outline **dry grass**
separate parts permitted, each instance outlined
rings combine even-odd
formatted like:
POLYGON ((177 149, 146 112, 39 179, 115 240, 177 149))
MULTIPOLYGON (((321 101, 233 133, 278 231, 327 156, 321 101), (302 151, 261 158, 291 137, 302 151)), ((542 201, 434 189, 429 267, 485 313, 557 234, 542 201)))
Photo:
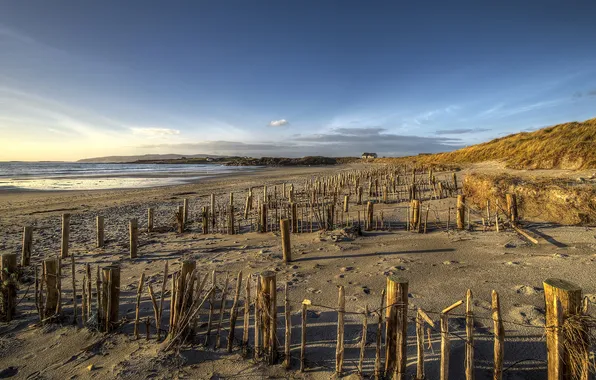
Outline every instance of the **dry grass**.
POLYGON ((485 207, 488 199, 494 205, 497 198, 502 209, 506 206, 505 193, 513 193, 517 195, 518 210, 522 218, 529 220, 539 220, 567 225, 596 225, 596 186, 590 183, 585 184, 572 182, 563 179, 547 178, 525 178, 504 174, 497 175, 473 173, 465 176, 463 190, 467 200, 479 208, 485 207))
POLYGON ((593 372, 596 368, 593 361, 589 359, 590 348, 595 341, 596 327, 596 318, 585 314, 570 315, 565 321, 561 329, 563 350, 568 354, 569 360, 568 364, 572 374, 572 378, 577 379, 587 378, 587 372, 593 372))
POLYGON ((387 162, 404 161, 414 161, 419 164, 442 163, 460 164, 465 163, 473 163, 496 160, 505 162, 507 167, 518 169, 583 169, 596 168, 596 118, 581 122, 572 122, 548 127, 532 132, 525 132, 514 134, 484 143, 468 147, 452 152, 391 159, 380 159, 375 161, 387 162))

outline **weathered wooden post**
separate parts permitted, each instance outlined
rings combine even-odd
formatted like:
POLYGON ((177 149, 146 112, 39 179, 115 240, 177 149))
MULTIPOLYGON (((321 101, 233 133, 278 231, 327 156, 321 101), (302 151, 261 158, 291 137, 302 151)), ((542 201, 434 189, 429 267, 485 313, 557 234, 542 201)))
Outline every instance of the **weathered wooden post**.
POLYGON ((374 205, 370 200, 367 204, 366 211, 366 218, 365 229, 366 231, 370 231, 372 230, 373 222, 374 209, 374 205))
POLYGON ((504 344, 505 333, 504 331, 503 322, 501 316, 499 296, 497 292, 493 289, 492 294, 492 315, 494 330, 494 363, 493 380, 502 380, 503 374, 504 344))
POLYGON ((58 287, 59 283, 58 279, 59 271, 59 262, 58 258, 48 258, 43 261, 45 277, 43 280, 46 286, 46 299, 44 315, 46 318, 54 315, 58 311, 59 297, 59 291, 58 287))
POLYGON ((464 228, 465 214, 465 196, 463 195, 458 195, 457 198, 457 215, 456 217, 457 227, 459 230, 463 230, 464 228))
POLYGON ((263 202, 260 206, 261 207, 260 232, 263 233, 267 232, 268 228, 267 223, 268 222, 267 207, 266 203, 263 202))
POLYGON ((466 380, 474 380, 475 376, 474 375, 474 330, 473 332, 474 324, 472 296, 473 298, 472 291, 468 288, 466 295, 466 335, 465 358, 465 376, 466 380))
POLYGON ((136 306, 135 315, 135 319, 133 332, 135 339, 139 339, 139 327, 138 329, 140 317, 140 304, 142 293, 144 282, 144 272, 142 272, 140 277, 138 286, 137 291, 136 306))
POLYGON ((360 344, 360 352, 357 370, 359 376, 363 379, 363 364, 365 355, 368 325, 368 316, 369 314, 368 303, 365 308, 363 320, 361 337, 360 344))
POLYGON ((153 233, 154 223, 154 209, 152 208, 148 208, 148 219, 147 232, 151 233, 152 231, 153 233))
POLYGON ((338 313, 337 332, 336 355, 336 367, 335 369, 336 377, 339 378, 342 376, 343 369, 344 355, 344 325, 345 303, 345 294, 344 287, 340 285, 339 287, 338 302, 338 313))
POLYGON ((261 306, 261 330, 262 346, 266 361, 270 364, 274 364, 277 359, 277 336, 276 332, 277 328, 276 284, 276 273, 272 271, 265 271, 260 274, 260 289, 258 295, 258 302, 261 306))
POLYGON ((250 284, 252 276, 253 275, 249 274, 246 280, 245 292, 244 303, 243 331, 242 344, 242 354, 244 358, 248 358, 249 329, 250 317, 250 306, 251 302, 250 289, 250 284))
POLYGON ((291 225, 292 233, 298 233, 298 227, 297 208, 297 204, 294 202, 292 202, 291 205, 291 225))
POLYGON ((291 252, 290 228, 288 219, 280 219, 280 225, 282 244, 282 249, 283 259, 284 263, 288 263, 292 261, 291 252))
POLYGON ((120 278, 120 266, 113 264, 102 269, 102 284, 104 297, 102 298, 103 308, 103 314, 105 318, 105 331, 108 332, 112 331, 118 321, 119 313, 120 278))
POLYGON ((96 247, 99 248, 103 248, 105 244, 104 221, 104 216, 100 215, 96 215, 96 247))
POLYGON ((463 304, 463 300, 461 300, 442 310, 440 317, 441 343, 441 350, 440 373, 440 380, 447 380, 449 372, 449 365, 450 351, 451 345, 449 335, 449 326, 448 322, 449 318, 448 313, 459 306, 463 304))
POLYGON ((66 213, 62 215, 62 223, 61 246, 61 258, 67 258, 68 256, 69 243, 70 225, 70 214, 66 213))
POLYGON ((284 296, 285 294, 284 305, 285 327, 284 354, 285 357, 283 365, 285 369, 291 369, 291 328, 292 330, 291 321, 291 309, 288 294, 288 284, 286 281, 284 296))
POLYGON ((186 225, 188 221, 188 200, 189 199, 185 198, 183 200, 183 225, 187 226, 186 225))
POLYGON ((230 354, 232 352, 233 344, 235 333, 236 323, 238 315, 238 304, 242 283, 242 271, 240 271, 237 276, 236 287, 234 299, 233 304, 230 315, 230 325, 227 343, 227 350, 230 354))
POLYGON ((509 214, 509 218, 510 220, 514 225, 517 224, 518 218, 518 213, 517 206, 516 195, 511 193, 507 193, 506 196, 507 205, 507 209, 509 214))
POLYGON ((13 253, 6 253, 1 255, 0 260, 0 273, 1 271, 0 279, 3 283, 2 306, 6 321, 11 321, 16 311, 17 296, 16 285, 17 278, 15 278, 17 270, 17 255, 13 253))
MULTIPOLYGON (((425 380, 424 361, 424 322, 428 323, 430 327, 429 328, 435 328, 434 322, 432 320, 422 309, 418 308, 418 311, 416 319, 416 326, 417 348, 417 371, 416 380, 425 380)), ((430 333, 429 335, 429 345, 430 343, 430 333)))
POLYGON ((421 208, 420 201, 417 199, 413 199, 411 202, 411 212, 412 214, 410 227, 412 231, 420 231, 420 222, 421 208))
POLYGON ((453 178, 454 186, 453 188, 455 192, 456 195, 458 191, 457 177, 455 171, 452 175, 453 178))
POLYGON ((571 379, 572 375, 571 371, 569 353, 564 350, 564 342, 562 341, 561 330, 562 325, 567 318, 573 315, 580 314, 582 298, 582 289, 576 285, 565 280, 553 278, 549 278, 543 282, 546 307, 546 320, 547 362, 548 380, 558 380, 571 379))
POLYGON ((30 261, 32 250, 32 246, 33 226, 25 226, 23 233, 22 249, 21 260, 21 266, 25 267, 30 265, 30 261))
POLYGON ((178 233, 184 233, 185 229, 184 218, 184 213, 183 206, 177 206, 177 209, 175 213, 175 216, 178 229, 178 233))
POLYGON ((215 204, 215 194, 211 193, 210 196, 210 206, 211 218, 212 230, 215 231, 216 222, 216 218, 215 211, 216 213, 215 204))
POLYGON ((306 365, 306 341, 307 333, 306 335, 307 323, 307 305, 311 305, 311 301, 307 299, 302 301, 301 318, 301 342, 300 365, 300 372, 304 372, 306 365))
POLYGON ((129 222, 129 246, 130 258, 133 259, 137 257, 138 243, 138 222, 136 218, 135 219, 131 219, 129 222))
POLYGON ((233 194, 231 191, 230 196, 229 212, 228 223, 228 233, 233 235, 234 233, 235 235, 234 215, 234 199, 233 194))
POLYGON ((209 228, 209 211, 208 206, 203 206, 202 211, 202 230, 203 234, 208 234, 209 228))
POLYGON ((407 328, 408 281, 395 275, 387 276, 386 287, 386 302, 387 306, 386 313, 386 353, 385 374, 388 378, 392 373, 395 379, 405 379, 407 328))

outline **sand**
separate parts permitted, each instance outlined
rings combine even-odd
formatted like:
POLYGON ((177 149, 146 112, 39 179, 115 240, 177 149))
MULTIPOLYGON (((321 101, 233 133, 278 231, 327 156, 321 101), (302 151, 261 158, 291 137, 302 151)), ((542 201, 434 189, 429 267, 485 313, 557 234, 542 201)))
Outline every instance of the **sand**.
MULTIPOLYGON (((149 189, 72 192, 13 192, 0 194, 0 253, 20 253, 22 226, 35 225, 32 262, 36 263, 60 251, 60 215, 64 212, 72 213, 70 252, 76 255, 77 281, 80 288, 85 264, 104 266, 115 261, 121 265, 121 316, 132 321, 138 280, 142 271, 155 290, 161 287, 164 261, 169 261, 171 273, 179 268, 182 259, 195 259, 200 273, 218 270, 220 280, 229 272, 230 290, 234 289, 236 273, 242 269, 244 275, 269 270, 277 271, 279 306, 283 305, 281 296, 284 283, 288 281, 292 318, 292 369, 286 372, 281 365, 270 366, 242 359, 238 347, 232 354, 199 345, 185 347, 178 353, 162 353, 152 330, 150 341, 134 339, 130 321, 109 336, 65 323, 40 326, 29 284, 21 284, 19 291, 19 315, 11 322, 0 326, 0 377, 13 374, 15 378, 185 378, 208 379, 243 377, 258 378, 302 378, 327 379, 334 374, 337 313, 325 307, 337 307, 337 285, 346 287, 346 344, 345 375, 355 374, 357 364, 362 320, 364 307, 377 309, 387 274, 396 274, 409 280, 409 316, 414 317, 416 308, 421 307, 437 322, 439 310, 465 297, 466 289, 474 291, 476 379, 490 378, 492 363, 492 330, 490 294, 493 289, 499 292, 506 333, 504 379, 545 379, 546 355, 542 282, 551 276, 566 279, 579 285, 592 300, 596 300, 596 277, 593 272, 596 255, 596 228, 564 227, 537 222, 526 227, 546 237, 538 246, 530 244, 511 230, 485 232, 477 226, 474 231, 446 231, 433 227, 427 235, 406 232, 402 225, 394 225, 391 230, 366 232, 363 236, 334 238, 332 233, 303 233, 292 236, 293 262, 285 266, 281 261, 281 240, 278 232, 246 232, 239 235, 202 234, 197 223, 200 207, 207 204, 207 195, 213 192, 223 199, 230 192, 238 192, 237 202, 243 202, 240 192, 251 186, 297 183, 317 175, 330 175, 360 167, 356 165, 329 167, 264 169, 258 172, 207 179, 198 183, 149 189), (171 228, 174 208, 186 197, 191 201, 190 231, 181 235, 172 231, 145 233, 147 207, 156 207, 156 225, 171 228), (300 302, 304 299, 312 300, 307 333, 307 372, 298 373, 300 334, 300 302), (127 221, 133 217, 140 219, 139 259, 128 259, 127 221), (106 217, 106 247, 98 250, 94 243, 94 217, 99 213, 106 217), (82 350, 93 342, 98 342, 90 351, 82 350)), ((465 321, 461 307, 453 311, 450 327, 452 333, 451 378, 463 378, 465 321)), ((435 331, 431 334, 432 348, 425 351, 427 378, 438 378, 440 335, 435 331)), ((373 373, 377 315, 370 315, 364 371, 367 376, 373 373)), ((415 325, 408 325, 408 378, 415 373, 415 325)), ((446 208, 455 205, 455 199, 450 198, 430 202, 435 211, 429 220, 446 220, 446 208)), ((70 271, 63 281, 66 316, 72 313, 70 271)), ((404 221, 403 204, 391 204, 380 208, 404 221)), ((141 306, 141 316, 154 316, 150 300, 145 293, 141 306)), ((278 338, 283 346, 283 316, 281 312, 278 317, 278 338)), ((236 336, 242 335, 242 320, 240 316, 236 336)), ((227 336, 226 314, 223 337, 227 336)))

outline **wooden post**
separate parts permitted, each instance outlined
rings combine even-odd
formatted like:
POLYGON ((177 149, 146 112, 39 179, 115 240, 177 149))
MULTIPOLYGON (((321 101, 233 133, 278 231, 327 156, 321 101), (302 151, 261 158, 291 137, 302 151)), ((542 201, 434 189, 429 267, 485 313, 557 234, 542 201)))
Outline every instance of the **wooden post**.
POLYGON ((344 287, 340 285, 339 287, 338 304, 338 313, 337 332, 336 355, 336 366, 335 370, 337 379, 341 377, 343 371, 344 353, 344 325, 345 303, 345 294, 344 287))
POLYGON ((104 216, 100 215, 96 215, 96 247, 99 248, 103 248, 105 244, 104 222, 104 216))
POLYGON ((130 258, 133 259, 137 257, 138 243, 138 224, 137 219, 131 219, 129 222, 129 244, 130 258))
POLYGON ((360 345, 360 353, 358 365, 358 375, 363 379, 363 364, 365 355, 367 335, 368 323, 368 313, 369 315, 368 303, 365 307, 362 329, 360 345))
POLYGON ((291 309, 289 301, 288 292, 288 283, 286 282, 285 286, 284 299, 285 332, 284 351, 285 358, 283 365, 285 369, 291 369, 291 328, 292 330, 291 321, 291 309))
POLYGON ((250 298, 250 285, 251 277, 250 273, 247 277, 246 282, 244 302, 243 332, 242 345, 242 353, 245 359, 248 355, 249 332, 250 314, 250 306, 251 302, 250 298))
POLYGON ((203 234, 208 234, 209 230, 209 210, 208 206, 203 206, 202 211, 202 230, 203 234))
POLYGON ((210 198, 210 205, 211 219, 212 229, 215 233, 216 220, 215 211, 215 194, 211 193, 210 198))
POLYGON ((492 292, 492 315, 494 330, 494 365, 493 380, 502 380, 503 376, 504 343, 505 334, 503 324, 501 317, 499 295, 494 289, 492 292))
POLYGON ((185 198, 183 200, 183 220, 182 222, 185 227, 188 221, 188 200, 189 199, 185 198))
POLYGON ((265 357, 268 364, 274 364, 277 359, 277 336, 276 332, 277 328, 276 288, 276 273, 272 271, 265 271, 260 274, 260 291, 258 294, 258 302, 261 306, 261 328, 262 346, 265 357))
POLYGON ((268 220, 267 213, 267 207, 266 203, 263 202, 260 206, 261 207, 260 232, 263 233, 267 232, 267 224, 268 220))
POLYGON ((421 209, 420 205, 420 201, 417 199, 413 199, 411 202, 412 212, 412 216, 411 220, 410 229, 413 231, 419 231, 420 229, 420 209, 421 209))
POLYGON ((385 374, 388 378, 392 373, 395 379, 404 379, 405 377, 407 330, 408 281, 395 275, 387 276, 386 287, 386 302, 387 306, 386 313, 386 353, 385 374))
POLYGON ((30 261, 32 250, 32 246, 33 226, 25 226, 23 234, 22 250, 21 259, 21 266, 25 267, 30 265, 30 261))
POLYGON ((507 205, 507 209, 509 214, 509 218, 510 220, 514 225, 517 224, 518 218, 518 214, 516 196, 515 194, 507 193, 506 196, 507 205))
POLYGON ((260 359, 262 354, 262 337, 260 333, 261 325, 261 314, 262 306, 259 301, 260 297, 259 296, 261 292, 261 283, 259 278, 257 275, 256 282, 255 296, 254 319, 254 360, 256 361, 260 359))
POLYGON ((305 299, 302 303, 301 318, 301 343, 300 366, 300 372, 305 372, 306 356, 306 341, 307 333, 306 335, 307 321, 307 306, 311 304, 310 300, 305 299))
POLYGON ((424 321, 430 325, 429 330, 429 337, 428 342, 430 345, 430 327, 434 328, 435 326, 434 322, 429 317, 422 309, 418 308, 418 313, 416 316, 416 360, 416 380, 425 380, 424 369, 424 321))
POLYGON ((450 351, 450 342, 448 334, 448 315, 443 312, 440 316, 441 342, 440 380, 447 380, 448 378, 449 361, 450 351))
POLYGON ((377 333, 376 338, 375 363, 375 380, 379 380, 382 374, 381 371, 381 351, 382 331, 384 302, 385 298, 386 290, 383 288, 381 296, 381 301, 378 313, 377 333))
POLYGON ((59 266, 57 258, 49 258, 44 260, 44 269, 45 277, 44 281, 46 286, 46 299, 44 315, 46 318, 53 316, 58 308, 59 299, 58 278, 59 271, 58 266, 59 266))
POLYGON ((292 233, 298 233, 298 227, 297 208, 297 204, 294 202, 292 202, 291 205, 291 225, 292 233))
POLYGON ((75 259, 74 255, 71 255, 71 273, 72 279, 71 277, 72 285, 72 290, 73 312, 73 325, 77 325, 78 327, 78 320, 77 322, 78 317, 77 312, 78 308, 77 307, 77 292, 75 268, 75 259))
POLYGON ((458 229, 462 230, 464 229, 465 213, 465 196, 463 195, 458 195, 457 198, 457 217, 456 215, 457 227, 458 229))
POLYGON ((466 344, 465 349, 465 376, 466 380, 474 380, 475 376, 474 375, 474 330, 473 332, 474 324, 472 296, 473 298, 472 291, 468 288, 466 295, 466 344))
POLYGON ((135 337, 135 339, 139 339, 139 329, 138 329, 140 314, 140 304, 142 293, 144 282, 144 272, 142 272, 139 282, 137 290, 136 307, 135 317, 134 328, 133 333, 135 337))
POLYGON ((582 289, 576 285, 565 280, 553 278, 549 278, 543 282, 546 307, 546 324, 547 360, 548 380, 560 380, 572 378, 569 355, 563 348, 562 338, 560 334, 560 329, 565 320, 570 316, 580 313, 582 298, 582 289), (557 304, 560 304, 560 310, 557 310, 557 304))
POLYGON ((242 282, 242 271, 240 271, 237 276, 236 288, 235 293, 233 304, 230 315, 230 325, 227 344, 227 350, 230 354, 232 352, 233 344, 235 333, 236 323, 238 315, 238 304, 242 282))
POLYGON ((368 203, 367 201, 366 214, 366 221, 365 230, 367 231, 371 231, 372 229, 373 223, 374 207, 373 203, 369 201, 368 203))
POLYGON ((154 223, 154 209, 152 208, 148 208, 148 219, 147 232, 151 233, 152 231, 153 233, 154 223))
POLYGON ((448 378, 449 370, 450 344, 448 318, 449 319, 448 313, 464 303, 461 300, 442 310, 440 317, 441 343, 441 350, 440 373, 440 380, 447 380, 448 378))
POLYGON ((290 230, 289 221, 286 219, 280 219, 280 226, 282 243, 282 247, 283 259, 284 263, 288 263, 292 261, 291 252, 290 230))
POLYGON ((67 258, 68 256, 69 243, 70 227, 70 214, 66 213, 62 215, 62 224, 61 247, 61 258, 67 258))
POLYGON ((16 287, 16 283, 17 279, 15 278, 17 270, 17 255, 13 253, 6 253, 1 255, 0 262, 0 279, 3 284, 3 289, 2 300, 3 304, 2 307, 5 314, 6 321, 11 321, 16 311, 17 296, 16 287))
POLYGON ((349 212, 349 195, 345 195, 344 197, 344 201, 343 210, 345 213, 349 212))
POLYGON ((233 235, 234 233, 235 235, 235 230, 234 219, 235 221, 234 214, 235 210, 234 209, 234 202, 233 193, 230 193, 229 215, 228 218, 228 233, 233 235))
POLYGON ((103 268, 104 289, 107 289, 103 294, 108 296, 105 302, 106 306, 104 315, 106 316, 106 331, 109 332, 113 330, 114 326, 118 321, 119 311, 120 279, 120 267, 117 265, 112 265, 103 268))
POLYGON ((229 275, 227 272, 224 286, 222 290, 221 300, 220 302, 219 319, 216 330, 216 336, 214 348, 219 350, 221 339, 220 340, 221 325, 222 325, 225 312, 225 306, 226 304, 229 280, 229 275))

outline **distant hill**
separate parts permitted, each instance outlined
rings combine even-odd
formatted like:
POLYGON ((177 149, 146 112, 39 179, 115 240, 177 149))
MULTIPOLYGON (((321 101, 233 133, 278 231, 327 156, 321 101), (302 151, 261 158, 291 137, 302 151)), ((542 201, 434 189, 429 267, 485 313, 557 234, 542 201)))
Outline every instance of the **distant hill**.
POLYGON ((147 155, 125 156, 111 156, 91 158, 82 159, 77 161, 83 163, 130 163, 140 161, 153 161, 172 160, 176 160, 186 158, 207 158, 205 157, 217 158, 224 157, 222 156, 204 154, 186 155, 174 154, 145 154, 147 155))
POLYGON ((596 118, 581 122, 571 122, 552 126, 531 132, 523 132, 492 140, 488 142, 467 147, 451 152, 400 158, 374 160, 383 162, 405 160, 426 164, 431 163, 456 164, 490 161, 503 161, 507 167, 518 169, 585 169, 596 168, 596 118))

